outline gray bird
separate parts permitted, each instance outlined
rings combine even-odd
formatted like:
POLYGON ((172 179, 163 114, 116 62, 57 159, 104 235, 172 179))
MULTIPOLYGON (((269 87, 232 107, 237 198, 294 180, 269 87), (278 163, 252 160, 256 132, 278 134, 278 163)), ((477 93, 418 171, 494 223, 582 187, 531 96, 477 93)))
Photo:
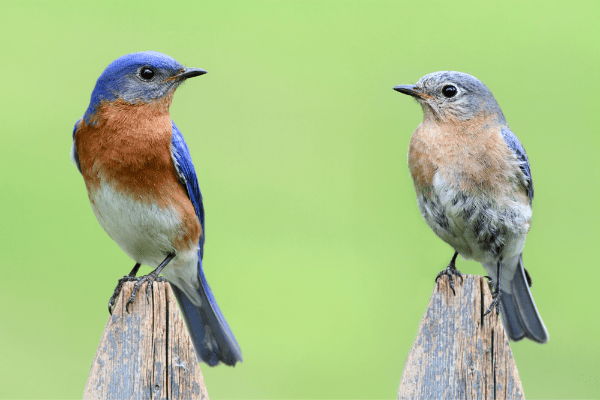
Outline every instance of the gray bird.
POLYGON ((455 266, 457 255, 480 262, 495 284, 492 303, 485 314, 498 307, 509 339, 516 341, 526 337, 539 343, 546 343, 549 337, 530 293, 531 280, 523 265, 522 254, 532 215, 533 186, 530 165, 524 149, 510 128, 497 102, 489 89, 475 77, 461 72, 442 71, 426 75, 413 85, 400 85, 393 88, 397 91, 412 96, 423 107, 424 119, 412 135, 409 148, 408 163, 416 192, 418 206, 425 221, 440 238, 454 248, 455 252, 448 267, 437 276, 448 275, 454 291, 453 276, 462 276, 455 266))

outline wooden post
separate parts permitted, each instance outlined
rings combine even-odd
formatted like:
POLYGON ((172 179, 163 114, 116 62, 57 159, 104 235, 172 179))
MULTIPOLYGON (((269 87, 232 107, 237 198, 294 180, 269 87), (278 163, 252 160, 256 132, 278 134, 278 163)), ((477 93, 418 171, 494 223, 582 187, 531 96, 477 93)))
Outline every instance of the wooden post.
POLYGON ((456 295, 451 290, 447 276, 443 276, 437 283, 424 316, 421 321, 418 334, 405 364, 399 388, 398 399, 524 399, 523 390, 506 335, 499 316, 494 311, 483 318, 483 314, 492 301, 491 294, 486 279, 479 276, 463 275, 464 281, 459 278, 454 278, 456 295))
POLYGON ((149 303, 146 299, 146 284, 142 285, 129 313, 125 309, 125 305, 133 290, 133 282, 126 282, 123 287, 114 310, 107 323, 90 371, 83 397, 87 399, 209 399, 196 355, 169 284, 165 282, 154 282, 149 303))

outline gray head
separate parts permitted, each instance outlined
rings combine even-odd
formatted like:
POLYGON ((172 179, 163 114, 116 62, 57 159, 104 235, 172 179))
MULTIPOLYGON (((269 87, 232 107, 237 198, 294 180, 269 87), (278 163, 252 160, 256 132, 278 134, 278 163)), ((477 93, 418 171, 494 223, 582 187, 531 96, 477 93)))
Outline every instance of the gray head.
POLYGON ((441 71, 425 75, 415 85, 400 85, 393 88, 395 90, 413 97, 421 104, 426 117, 431 116, 440 120, 467 120, 477 116, 489 114, 496 114, 500 123, 506 122, 503 114, 491 91, 478 79, 466 73, 451 71, 441 71))

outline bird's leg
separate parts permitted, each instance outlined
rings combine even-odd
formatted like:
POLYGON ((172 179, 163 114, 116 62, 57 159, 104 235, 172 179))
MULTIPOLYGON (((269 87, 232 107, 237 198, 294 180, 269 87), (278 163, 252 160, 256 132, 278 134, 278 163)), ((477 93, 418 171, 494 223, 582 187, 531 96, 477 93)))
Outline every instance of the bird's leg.
POLYGON ((497 278, 494 291, 492 295, 493 300, 490 306, 484 314, 484 317, 491 312, 494 308, 495 306, 498 315, 499 313, 499 308, 498 306, 501 298, 500 285, 500 281, 502 265, 502 261, 500 260, 499 259, 497 266, 497 278))
POLYGON ((108 308, 109 314, 113 315, 112 314, 112 309, 121 290, 124 283, 125 282, 137 280, 136 275, 141 265, 140 263, 136 263, 134 267, 129 274, 118 280, 118 284, 115 289, 114 292, 109 301, 108 308))
POLYGON ((458 276, 461 278, 461 283, 463 280, 462 275, 459 270, 456 269, 455 262, 459 252, 455 252, 450 262, 446 268, 446 269, 441 271, 437 276, 435 280, 437 283, 437 281, 441 276, 446 275, 448 276, 451 289, 452 289, 454 296, 455 292, 453 279, 453 275, 458 276))
POLYGON ((154 281, 164 281, 164 279, 158 276, 171 260, 175 257, 176 253, 169 253, 163 262, 153 271, 149 274, 142 277, 138 278, 135 284, 131 295, 129 299, 126 304, 126 309, 128 313, 128 309, 129 305, 134 303, 134 301, 140 286, 145 282, 149 283, 148 284, 146 294, 147 300, 149 303, 149 293, 151 292, 154 281))

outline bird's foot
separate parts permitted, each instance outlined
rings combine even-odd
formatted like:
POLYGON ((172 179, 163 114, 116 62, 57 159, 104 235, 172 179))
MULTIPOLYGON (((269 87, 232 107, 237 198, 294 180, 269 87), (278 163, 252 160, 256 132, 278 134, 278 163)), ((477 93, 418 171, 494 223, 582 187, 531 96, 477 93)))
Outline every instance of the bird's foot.
POLYGON ((132 291, 132 293, 126 304, 126 310, 129 314, 129 306, 133 304, 137 295, 139 289, 143 283, 147 283, 146 294, 146 298, 148 303, 150 300, 150 294, 152 291, 154 282, 164 282, 167 280, 163 277, 159 277, 156 270, 150 273, 150 274, 134 279, 136 282, 132 291))
POLYGON ((137 273, 141 265, 142 264, 136 263, 129 275, 127 275, 122 278, 118 280, 118 284, 115 289, 113 294, 109 300, 108 308, 109 314, 113 315, 112 314, 113 307, 120 292, 124 283, 126 282, 138 280, 140 278, 136 278, 137 273))
POLYGON ((175 253, 168 253, 164 261, 153 271, 149 274, 140 278, 135 284, 131 295, 129 299, 126 304, 126 311, 129 312, 128 308, 130 304, 133 304, 138 291, 140 287, 144 282, 148 282, 146 293, 147 302, 149 302, 149 296, 155 281, 161 282, 165 282, 166 279, 158 276, 166 266, 176 255, 175 253))
MULTIPOLYGON (((491 305, 483 315, 483 318, 492 311, 495 306, 498 315, 500 311, 499 309, 499 305, 501 298, 500 284, 500 280, 502 269, 502 262, 500 259, 497 264, 497 279, 492 296, 493 300, 491 305)), ((493 278, 489 277, 490 281, 490 285, 492 283, 492 279, 493 278)))
POLYGON ((495 291, 492 295, 493 300, 490 306, 483 315, 484 317, 488 314, 493 311, 494 307, 495 308, 498 316, 500 311, 499 309, 499 305, 501 298, 501 292, 499 291, 495 291))
POLYGON ((454 285, 453 276, 457 276, 461 278, 462 283, 463 279, 461 272, 456 268, 455 264, 456 258, 458 254, 456 251, 451 261, 446 268, 446 269, 439 272, 435 280, 436 283, 441 276, 447 275, 449 280, 450 286, 452 290, 454 295, 456 294, 454 285))
POLYGON ((109 301, 108 308, 109 313, 112 315, 113 306, 115 305, 117 297, 118 297, 121 291, 122 287, 125 282, 136 281, 140 279, 134 276, 131 276, 127 275, 122 278, 118 280, 118 283, 114 291, 114 292, 109 301))

